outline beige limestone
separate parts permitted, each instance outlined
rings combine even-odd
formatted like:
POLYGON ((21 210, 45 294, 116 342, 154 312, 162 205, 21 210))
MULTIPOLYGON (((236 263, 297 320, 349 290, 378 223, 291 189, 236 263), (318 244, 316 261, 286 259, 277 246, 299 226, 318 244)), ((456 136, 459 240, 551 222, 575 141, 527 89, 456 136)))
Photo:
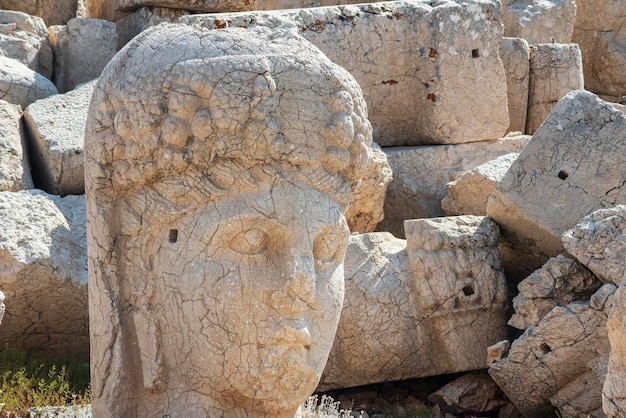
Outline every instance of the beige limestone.
POLYGON ((626 206, 620 205, 611 208, 598 210, 583 218, 571 229, 565 232, 562 238, 565 249, 593 272, 602 282, 612 282, 619 285, 624 284, 626 252, 626 206))
POLYGON ((507 94, 510 124, 507 132, 525 132, 528 107, 529 81, 530 75, 530 52, 528 43, 525 39, 517 38, 504 37, 501 42, 500 55, 505 71, 507 83, 507 94))
POLYGON ((388 188, 384 205, 384 219, 377 227, 379 231, 388 231, 399 237, 404 237, 403 220, 444 216, 441 201, 447 194, 447 183, 459 179, 464 173, 500 156, 514 152, 520 152, 530 139, 527 135, 491 141, 486 141, 468 144, 433 146, 383 148, 393 173, 393 179, 388 188))
POLYGON ((362 0, 256 0, 254 4, 254 10, 271 10, 292 9, 309 8, 316 7, 331 6, 351 4, 362 3, 362 0))
POLYGON ((568 93, 574 90, 580 90, 584 88, 583 70, 580 50, 577 44, 537 44, 530 47, 530 77, 528 101, 528 110, 526 128, 525 132, 532 135, 537 129, 557 103, 568 93))
POLYGON ((50 354, 76 356, 84 360, 88 357, 89 345, 87 306, 87 258, 84 196, 56 197, 37 190, 13 192, 0 192, 0 289, 5 294, 6 311, 2 320, 0 336, 0 346, 11 345, 28 349, 40 350, 50 354))
POLYGON ((0 12, 0 55, 14 59, 26 65, 31 69, 50 79, 53 71, 52 52, 48 39, 48 32, 44 22, 41 18, 28 15, 22 12, 8 11, 4 10, 0 12))
POLYGON ((30 165, 28 160, 26 138, 23 131, 21 122, 22 112, 20 106, 10 104, 0 99, 0 191, 15 191, 33 188, 33 184, 30 171, 30 165))
POLYGON ((364 175, 362 180, 353 189, 350 198, 350 203, 345 212, 346 219, 351 232, 366 233, 374 231, 378 223, 384 219, 384 205, 386 192, 388 185, 392 179, 392 171, 388 163, 386 154, 380 148, 376 143, 372 143, 371 156, 368 172, 364 175))
POLYGON ((162 7, 143 7, 128 14, 116 22, 118 41, 118 48, 120 49, 134 37, 151 26, 155 26, 162 22, 174 23, 178 23, 180 17, 191 13, 183 9, 173 9, 162 7))
POLYGON ((65 24, 69 20, 81 13, 81 9, 83 5, 83 0, 0 0, 0 9, 4 9, 18 11, 26 13, 30 15, 41 17, 48 26, 65 24))
POLYGON ((218 12, 233 12, 250 10, 254 8, 255 0, 115 0, 117 10, 122 11, 132 11, 144 6, 152 6, 176 9, 182 9, 203 12, 217 13, 218 12))
POLYGON ((439 405, 443 411, 451 412, 458 415, 477 414, 481 414, 492 412, 499 409, 507 403, 501 392, 496 384, 489 376, 486 372, 473 372, 462 376, 447 384, 438 390, 428 396, 429 402, 439 405))
POLYGON ((589 302, 576 301, 563 306, 554 307, 541 321, 538 325, 527 329, 523 335, 513 342, 507 357, 490 365, 489 373, 524 417, 551 416, 556 405, 568 411, 576 407, 576 396, 585 401, 576 414, 563 416, 584 416, 600 407, 602 384, 604 380, 604 373, 602 364, 606 364, 606 354, 610 351, 606 327, 607 313, 602 310, 597 310, 590 306, 589 302))
POLYGON ((209 28, 266 26, 273 27, 289 25, 319 48, 333 61, 347 69, 356 78, 363 90, 374 132, 374 140, 381 146, 464 143, 499 138, 504 135, 509 125, 507 105, 505 72, 498 54, 502 35, 500 2, 495 0, 443 1, 421 1, 388 2, 286 11, 184 16, 180 21, 209 28))
POLYGON ((54 55, 54 75, 53 79, 58 89, 62 93, 72 90, 80 84, 96 79, 106 65, 116 53, 118 45, 116 26, 113 22, 100 19, 82 18, 73 18, 62 28, 50 28, 50 40, 54 55))
POLYGON ((522 330, 538 325, 543 318, 556 306, 563 306, 575 300, 588 300, 599 288, 601 284, 592 274, 575 260, 560 255, 547 261, 542 267, 531 274, 518 285, 519 294, 513 299, 514 314, 509 321, 509 325, 522 330))
POLYGON ((24 121, 29 134, 31 155, 38 168, 38 186, 50 193, 64 196, 70 194, 84 194, 84 167, 83 160, 84 134, 88 110, 95 84, 95 80, 65 94, 59 94, 38 101, 28 106, 24 114, 24 121))
POLYGON ((561 235, 576 224, 584 216, 596 210, 626 202, 622 185, 626 179, 624 167, 626 120, 625 115, 589 92, 577 91, 568 94, 555 108, 511 167, 488 201, 487 214, 499 224, 506 247, 502 248, 507 277, 522 278, 541 266, 547 259, 563 252, 561 235))
POLYGON ((90 18, 102 19, 116 22, 126 16, 126 13, 116 10, 116 0, 84 0, 85 13, 83 17, 90 18))
POLYGON ((57 93, 57 89, 52 82, 40 74, 35 72, 20 62, 10 58, 0 56, 0 99, 11 103, 20 105, 24 110, 30 103, 57 93))
POLYGON ((459 179, 447 184, 447 196, 441 200, 441 206, 446 216, 467 215, 485 216, 488 199, 495 189, 497 184, 504 176, 511 165, 518 157, 519 153, 509 153, 482 164, 472 170, 464 173, 459 179))
POLYGON ((626 316, 624 315, 626 307, 626 289, 622 283, 616 290, 613 296, 613 300, 612 307, 609 311, 609 318, 607 324, 607 330, 610 343, 610 354, 607 368, 607 372, 602 392, 602 406, 604 411, 608 417, 615 418, 622 417, 626 412, 626 386, 624 385, 626 373, 626 316))
POLYGON ((498 227, 488 218, 467 216, 407 221, 407 241, 395 238, 390 233, 376 233, 351 236, 345 263, 346 291, 344 308, 328 363, 318 389, 322 390, 363 385, 372 383, 480 369, 485 368, 487 347, 506 337, 505 313, 506 309, 506 287, 497 250, 498 227))
POLYGON ((556 42, 557 43, 571 43, 577 15, 577 0, 503 0, 503 20, 505 27, 505 36, 523 38, 532 44, 556 42))
POLYGON ((343 299, 343 261, 349 234, 344 212, 352 188, 369 166, 371 134, 365 103, 355 79, 302 38, 288 31, 230 29, 219 31, 165 24, 146 30, 127 45, 105 69, 95 89, 86 129, 85 151, 90 283, 89 290, 93 411, 95 416, 256 416, 291 417, 317 386, 335 335, 343 299))
POLYGON ((626 96, 626 73, 622 70, 626 64, 626 2, 619 0, 576 0, 578 9, 572 42, 579 44, 582 54, 585 82, 585 88, 597 94, 616 96, 626 96))

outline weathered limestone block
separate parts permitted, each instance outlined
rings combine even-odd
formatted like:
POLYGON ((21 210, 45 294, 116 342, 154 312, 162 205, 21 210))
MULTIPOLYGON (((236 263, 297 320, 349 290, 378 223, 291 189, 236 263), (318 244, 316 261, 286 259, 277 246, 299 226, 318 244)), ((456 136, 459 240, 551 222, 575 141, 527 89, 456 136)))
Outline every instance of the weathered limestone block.
POLYGON ((24 122, 29 133, 31 158, 36 162, 38 186, 50 193, 64 196, 70 194, 84 194, 84 165, 83 161, 84 133, 89 105, 96 81, 95 80, 65 94, 61 94, 37 101, 29 106, 24 113, 24 122))
POLYGON ((480 413, 488 413, 499 409, 508 403, 502 394, 502 392, 486 372, 469 373, 447 384, 435 392, 428 396, 429 402, 439 405, 443 411, 464 415, 480 413))
POLYGON ((488 199, 495 189, 498 182, 503 178, 513 162, 518 158, 519 153, 509 153, 480 165, 472 170, 464 173, 459 179, 447 184, 447 196, 441 200, 441 206, 446 216, 467 215, 485 216, 488 199))
MULTIPOLYGON (((292 9, 309 8, 316 7, 331 6, 351 4, 362 3, 362 0, 256 0, 254 4, 254 10, 271 10, 292 9)), ((371 3, 378 2, 379 1, 375 1, 371 3)))
POLYGON ((576 0, 578 9, 572 42, 579 44, 582 56, 586 89, 595 93, 613 96, 626 96, 626 73, 622 70, 626 64, 626 2, 619 0, 576 0))
POLYGON ((30 15, 41 17, 48 26, 65 24, 69 20, 80 14, 83 6, 83 0, 0 0, 0 9, 14 10, 26 13, 30 15))
POLYGON ((366 233, 374 231, 378 223, 384 219, 384 205, 386 192, 388 185, 392 179, 392 171, 388 163, 386 154, 380 148, 377 144, 372 143, 370 165, 368 171, 364 176, 360 183, 353 188, 350 198, 350 203, 345 212, 346 219, 351 232, 366 233))
POLYGON ((606 374, 608 358, 608 353, 602 353, 598 359, 592 362, 590 366, 592 370, 585 373, 577 377, 562 388, 554 395, 550 398, 550 402, 559 412, 562 417, 574 417, 605 418, 606 416, 602 410, 602 405, 598 398, 598 388, 602 386, 606 374))
POLYGON ((403 221, 409 219, 444 216, 440 201, 447 195, 447 183, 458 179, 464 173, 486 162, 503 155, 514 152, 520 152, 531 137, 522 136, 513 138, 506 138, 495 141, 486 141, 469 144, 434 146, 385 148, 384 150, 393 173, 393 179, 388 188, 384 206, 384 220, 377 226, 378 230, 391 232, 398 237, 404 237, 403 221))
POLYGON ((485 368, 487 347, 505 338, 506 285, 497 250, 498 228, 489 218, 467 216, 407 221, 407 241, 395 238, 390 233, 376 233, 351 236, 345 263, 346 290, 344 306, 335 341, 318 390, 356 386, 380 382, 480 369, 485 368))
POLYGON ((116 22, 118 41, 118 50, 122 47, 138 34, 150 27, 164 22, 171 23, 177 23, 181 16, 187 15, 191 12, 183 9, 174 9, 159 7, 143 7, 133 12, 128 14, 123 18, 116 22))
POLYGON ((20 107, 0 100, 0 191, 15 191, 34 188, 30 172, 30 166, 28 161, 26 139, 22 129, 21 120, 22 112, 20 107))
POLYGON ((106 65, 117 52, 118 41, 115 23, 100 19, 82 18, 73 18, 64 27, 50 28, 50 40, 54 54, 54 75, 53 80, 61 94, 73 89, 78 85, 98 77, 106 65))
POLYGON ((601 393, 604 376, 599 365, 609 349, 606 327, 606 313, 602 310, 596 310, 586 302, 577 301, 564 306, 555 307, 541 321, 538 325, 527 329, 523 335, 514 341, 507 357, 490 365, 489 373, 506 395, 523 415, 529 417, 550 416, 556 404, 573 406, 574 394, 585 394, 585 399, 589 401, 583 405, 586 411, 580 411, 576 414, 566 416, 587 416, 584 412, 596 411, 601 403, 601 393))
POLYGON ((510 124, 507 132, 525 132, 528 107, 529 81, 530 75, 530 55, 528 42, 524 39, 506 37, 502 39, 500 51, 500 57, 503 63, 507 82, 507 94, 510 124))
POLYGON ((568 93, 574 90, 580 90, 584 88, 584 80, 580 48, 575 44, 538 44, 530 47, 530 77, 527 122, 525 132, 532 135, 543 122, 555 105, 568 93))
POLYGON ((356 78, 363 90, 374 132, 374 140, 381 146, 464 143, 503 137, 509 125, 506 92, 506 80, 502 63, 498 55, 502 34, 500 2, 493 0, 443 1, 390 2, 286 11, 184 16, 180 21, 209 28, 262 26, 277 27, 286 24, 294 26, 297 32, 317 46, 333 61, 347 69, 356 78))
POLYGON ((488 202, 487 214, 499 223, 507 248, 502 248, 507 277, 523 277, 538 268, 548 259, 562 253, 561 235, 576 224, 583 217, 596 210, 626 202, 626 190, 622 187, 626 179, 625 161, 626 149, 626 116, 587 91, 577 91, 568 94, 554 109, 498 185, 488 202))
POLYGON ((518 285, 519 294, 513 300, 514 314, 509 321, 509 325, 522 330, 538 325, 543 318, 554 308, 558 306, 563 306, 575 300, 588 300, 599 288, 601 284, 591 273, 576 261, 561 255, 548 260, 541 269, 535 271, 518 285))
POLYGON ((0 336, 0 345, 9 344, 29 349, 35 349, 54 354, 75 355, 85 359, 89 352, 87 293, 87 259, 84 196, 56 197, 37 190, 15 192, 0 192, 0 287, 6 298, 7 308, 3 318, 0 336))
POLYGON ((580 220, 573 229, 566 231, 562 238, 565 249, 587 267, 603 282, 612 282, 620 285, 624 283, 626 252, 626 206, 620 205, 611 208, 598 210, 580 220))
POLYGON ((90 277, 89 290, 93 416, 111 417, 142 416, 196 417, 255 416, 292 417, 317 386, 333 342, 343 302, 344 284, 343 261, 350 234, 344 214, 352 188, 365 175, 371 156, 371 131, 364 99, 355 79, 307 41, 288 30, 272 31, 265 28, 209 30, 182 25, 163 24, 145 31, 124 47, 106 67, 97 84, 90 107, 85 138, 85 161, 90 277))
POLYGON ((609 310, 609 318, 607 324, 608 337, 610 342, 610 354, 607 368, 607 372, 602 392, 602 406, 604 411, 608 417, 613 418, 623 417, 626 412, 626 386, 624 383, 626 380, 626 317, 625 313, 626 307, 626 289, 622 283, 616 290, 613 296, 612 306, 609 310))
POLYGON ((127 13, 116 10, 116 0, 83 0, 85 12, 83 17, 108 20, 114 22, 118 21, 127 15, 127 13))
POLYGON ((176 8, 194 11, 214 13, 223 12, 234 12, 251 10, 254 8, 255 0, 116 0, 117 11, 132 11, 145 6, 152 6, 176 9, 176 8))
POLYGON ((30 16, 22 12, 6 11, 0 11, 0 55, 14 59, 26 65, 32 70, 41 74, 50 80, 53 68, 52 55, 52 51, 48 39, 48 31, 46 26, 42 19, 38 17, 30 16))
POLYGON ((58 93, 56 88, 52 82, 40 74, 35 72, 23 64, 11 58, 0 56, 0 99, 11 103, 20 105, 24 109, 31 103, 35 101, 58 93))
POLYGON ((556 43, 572 43, 572 35, 577 15, 577 0, 503 0, 503 22, 505 26, 505 36, 510 37, 524 38, 531 44, 558 42, 556 43))

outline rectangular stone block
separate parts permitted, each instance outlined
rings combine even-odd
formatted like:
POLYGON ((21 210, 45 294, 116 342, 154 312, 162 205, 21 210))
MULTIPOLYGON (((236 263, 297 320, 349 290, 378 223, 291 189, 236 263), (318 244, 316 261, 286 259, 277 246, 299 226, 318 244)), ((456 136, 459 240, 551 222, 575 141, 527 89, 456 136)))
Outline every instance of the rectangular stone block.
POLYGON ((146 6, 151 6, 181 9, 212 13, 221 12, 233 12, 250 10, 254 8, 254 0, 116 0, 117 11, 131 11, 146 6))
POLYGON ((296 28, 297 32, 322 50, 331 60, 345 68, 354 76, 363 90, 374 132, 374 140, 382 146, 465 143, 502 137, 509 125, 505 73, 498 53, 502 36, 502 28, 500 19, 501 7, 498 1, 443 1, 388 2, 285 11, 183 16, 180 22, 210 28, 265 26, 274 28, 286 24, 296 28))
POLYGON ((10 104, 3 100, 0 100, 0 191, 16 191, 26 189, 33 189, 33 185, 26 150, 26 144, 21 122, 22 111, 19 105, 10 104))
POLYGON ((529 46, 527 41, 521 38, 512 38, 506 37, 502 39, 500 54, 504 67, 507 83, 507 94, 510 124, 507 132, 519 131, 517 132, 525 133, 528 105, 530 66, 529 60, 530 58, 529 46))

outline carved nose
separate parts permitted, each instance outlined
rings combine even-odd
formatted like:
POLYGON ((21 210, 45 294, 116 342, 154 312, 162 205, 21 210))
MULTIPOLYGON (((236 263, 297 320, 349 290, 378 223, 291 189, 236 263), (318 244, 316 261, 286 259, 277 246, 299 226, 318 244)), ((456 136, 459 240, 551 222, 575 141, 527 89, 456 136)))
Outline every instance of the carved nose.
POLYGON ((304 311, 307 307, 313 303, 316 283, 315 278, 314 263, 312 257, 296 256, 287 262, 282 276, 284 281, 280 280, 280 288, 273 291, 271 295, 270 301, 273 307, 279 310, 291 313, 299 313, 304 311))

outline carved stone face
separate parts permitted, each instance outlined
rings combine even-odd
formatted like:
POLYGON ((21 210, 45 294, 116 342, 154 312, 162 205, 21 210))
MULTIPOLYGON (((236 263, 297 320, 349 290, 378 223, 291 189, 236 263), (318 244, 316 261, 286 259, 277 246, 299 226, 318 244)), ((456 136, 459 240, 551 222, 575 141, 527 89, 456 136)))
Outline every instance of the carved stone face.
MULTIPOLYGON (((168 381, 167 386, 183 385, 219 401, 225 410, 234 407, 250 410, 275 411, 295 410, 314 390, 324 368, 335 334, 343 301, 343 262, 349 231, 340 205, 326 195, 304 184, 280 182, 249 192, 239 192, 225 199, 210 203, 182 217, 160 236, 152 235, 144 250, 149 257, 152 288, 146 292, 158 297, 150 299, 152 319, 158 304, 167 316, 159 325, 163 342, 154 353, 161 353, 161 364, 156 364, 157 371, 144 370, 145 387, 156 386, 168 375, 186 380, 175 383, 168 381), (154 382, 146 382, 146 376, 154 376, 154 382)), ((138 345, 150 348, 152 336, 149 332, 138 345)), ((144 357, 141 363, 150 364, 155 361, 144 357)))

